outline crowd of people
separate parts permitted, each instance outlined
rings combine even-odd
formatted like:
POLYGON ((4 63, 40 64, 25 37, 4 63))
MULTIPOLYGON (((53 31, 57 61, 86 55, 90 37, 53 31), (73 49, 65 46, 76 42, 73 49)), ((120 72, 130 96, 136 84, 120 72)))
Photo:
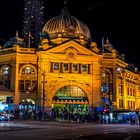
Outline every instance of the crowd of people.
POLYGON ((23 119, 27 120, 31 119, 36 120, 42 120, 59 121, 65 121, 82 122, 89 122, 94 121, 98 122, 99 121, 99 117, 98 114, 95 113, 93 114, 86 112, 88 113, 76 112, 69 112, 67 109, 59 111, 52 109, 52 111, 46 112, 48 111, 43 112, 42 110, 34 111, 36 110, 15 110, 14 113, 15 119, 23 119))
MULTIPOLYGON (((12 119, 16 119, 31 120, 39 120, 56 121, 63 121, 68 122, 66 121, 73 122, 93 122, 104 123, 119 122, 119 121, 123 123, 127 123, 132 125, 136 124, 140 124, 140 113, 131 112, 125 117, 120 118, 116 115, 114 115, 112 121, 110 121, 110 117, 109 114, 105 114, 102 112, 96 112, 92 113, 87 111, 85 112, 80 111, 82 110, 74 111, 70 111, 65 108, 66 109, 53 109, 50 111, 45 111, 47 110, 42 111, 42 110, 24 109, 17 109, 13 111, 10 112, 11 115, 12 113, 14 117, 12 117, 12 119)), ((9 113, 8 110, 7 113, 9 113)))

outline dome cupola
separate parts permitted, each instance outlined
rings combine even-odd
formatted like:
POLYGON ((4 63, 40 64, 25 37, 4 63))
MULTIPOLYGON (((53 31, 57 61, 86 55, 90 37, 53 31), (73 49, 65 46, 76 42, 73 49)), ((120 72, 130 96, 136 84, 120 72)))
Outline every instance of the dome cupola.
POLYGON ((85 41, 88 41, 89 40, 91 36, 90 37, 90 32, 87 26, 82 22, 73 16, 70 15, 67 9, 67 7, 66 7, 64 8, 63 8, 60 15, 49 20, 48 21, 45 25, 42 31, 43 32, 41 33, 46 32, 49 34, 51 40, 52 39, 57 38, 58 36, 58 34, 62 34, 62 37, 67 38, 75 38, 77 39, 81 37, 82 36, 85 41))

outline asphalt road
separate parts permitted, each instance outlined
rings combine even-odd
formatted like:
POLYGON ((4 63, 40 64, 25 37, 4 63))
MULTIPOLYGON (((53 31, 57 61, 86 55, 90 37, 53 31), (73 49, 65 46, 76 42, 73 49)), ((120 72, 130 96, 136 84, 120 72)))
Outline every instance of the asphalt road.
POLYGON ((127 133, 116 132, 116 133, 101 134, 96 135, 82 136, 77 137, 75 140, 140 140, 140 133, 139 132, 127 133))
POLYGON ((29 121, 18 121, 16 122, 9 122, 11 123, 5 122, 1 122, 0 125, 0 140, 94 140, 140 140, 140 134, 139 136, 140 130, 140 125, 120 124, 105 124, 85 123, 75 123, 49 122, 29 121))

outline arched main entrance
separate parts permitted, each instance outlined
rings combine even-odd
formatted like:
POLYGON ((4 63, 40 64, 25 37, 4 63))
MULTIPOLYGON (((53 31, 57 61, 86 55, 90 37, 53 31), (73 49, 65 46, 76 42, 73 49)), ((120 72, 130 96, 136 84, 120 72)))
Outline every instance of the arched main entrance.
POLYGON ((52 100, 53 100, 52 103, 52 108, 56 115, 56 116, 60 116, 60 114, 62 114, 68 116, 69 113, 72 117, 74 114, 78 114, 82 115, 87 114, 88 110, 88 98, 86 94, 83 90, 76 86, 72 86, 68 85, 70 86, 65 86, 59 89, 55 94, 55 95, 52 100))

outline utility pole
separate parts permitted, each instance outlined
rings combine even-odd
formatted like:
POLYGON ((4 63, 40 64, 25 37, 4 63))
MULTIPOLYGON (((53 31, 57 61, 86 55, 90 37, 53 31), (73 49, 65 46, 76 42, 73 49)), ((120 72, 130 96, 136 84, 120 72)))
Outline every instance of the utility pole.
POLYGON ((71 117, 70 110, 70 104, 68 100, 68 114, 69 124, 70 122, 71 117))
POLYGON ((42 101, 42 120, 45 120, 45 82, 46 84, 45 77, 45 71, 44 69, 43 76, 43 82, 42 80, 43 84, 42 82, 43 86, 43 88, 42 99, 41 97, 42 101))
POLYGON ((38 64, 39 58, 37 54, 37 63, 36 64, 37 72, 36 79, 37 77, 37 81, 36 85, 37 83, 36 90, 36 95, 35 99, 36 97, 35 102, 35 111, 37 115, 38 105, 38 77, 39 79, 38 75, 38 71, 39 67, 38 64))

